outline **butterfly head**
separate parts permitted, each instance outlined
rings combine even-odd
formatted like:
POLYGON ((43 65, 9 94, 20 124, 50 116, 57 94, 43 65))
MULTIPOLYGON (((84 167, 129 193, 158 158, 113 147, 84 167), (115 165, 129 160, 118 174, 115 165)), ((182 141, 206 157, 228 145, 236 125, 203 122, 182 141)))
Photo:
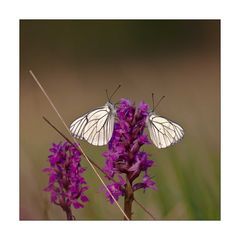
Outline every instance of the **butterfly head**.
POLYGON ((110 108, 110 109, 114 109, 115 108, 113 102, 112 104, 109 100, 105 105, 106 106, 110 108))
POLYGON ((110 111, 110 112, 115 114, 116 111, 115 106, 114 104, 108 101, 105 105, 110 111))
POLYGON ((146 124, 150 123, 149 122, 152 118, 152 116, 156 115, 155 112, 154 113, 152 109, 148 114, 145 121, 146 121, 146 124))

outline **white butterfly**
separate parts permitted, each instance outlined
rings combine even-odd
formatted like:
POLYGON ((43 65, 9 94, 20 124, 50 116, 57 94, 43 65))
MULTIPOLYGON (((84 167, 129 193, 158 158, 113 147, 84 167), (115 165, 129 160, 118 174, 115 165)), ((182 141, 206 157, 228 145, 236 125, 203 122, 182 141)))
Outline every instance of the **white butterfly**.
POLYGON ((105 105, 87 113, 73 122, 70 127, 70 131, 75 138, 83 139, 90 143, 90 144, 98 146, 106 145, 110 140, 112 136, 114 123, 115 113, 115 109, 113 104, 109 102, 108 101, 105 105))
POLYGON ((114 122, 116 111, 114 106, 110 101, 112 97, 120 87, 120 84, 118 87, 111 96, 110 98, 109 98, 107 93, 107 96, 109 100, 105 105, 87 113, 82 116, 74 121, 71 125, 70 127, 70 131, 75 138, 82 139, 86 140, 89 143, 93 145, 100 146, 106 145, 110 140, 112 136, 114 127, 114 122))
MULTIPOLYGON (((177 124, 171 121, 157 115, 156 115, 154 111, 150 112, 146 120, 147 126, 150 134, 150 138, 157 148, 165 148, 178 142, 183 138, 184 134, 183 128, 177 124)), ((162 97, 156 106, 158 105, 163 98, 162 97)), ((154 104, 154 99, 153 102, 154 104)))

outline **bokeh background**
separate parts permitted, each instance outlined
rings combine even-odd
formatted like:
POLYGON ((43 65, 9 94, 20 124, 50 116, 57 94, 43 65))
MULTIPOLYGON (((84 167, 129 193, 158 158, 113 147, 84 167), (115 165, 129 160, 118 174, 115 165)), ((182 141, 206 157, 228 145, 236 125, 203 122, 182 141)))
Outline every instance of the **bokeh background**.
MULTIPOLYGON (((34 72, 43 85, 67 123, 70 124, 75 118, 96 107, 103 105, 106 101, 105 89, 112 91, 120 82, 123 88, 114 96, 114 102, 124 97, 137 103, 143 100, 151 105, 151 92, 155 93, 156 97, 166 96, 158 108, 158 113, 179 123, 185 129, 185 136, 182 142, 166 149, 157 149, 153 144, 143 148, 151 154, 151 159, 155 160, 155 166, 149 171, 157 183, 158 191, 149 190, 144 193, 140 191, 136 192, 135 197, 159 220, 220 220, 220 20, 86 20, 20 20, 20 220, 58 220, 65 219, 65 215, 60 208, 49 203, 49 194, 42 190, 47 185, 48 177, 41 170, 47 166, 48 149, 53 142, 64 141, 61 137, 43 121, 42 116, 46 117, 65 133, 64 128, 42 93, 29 74, 29 68, 34 72)), ((86 220, 119 220, 123 218, 118 208, 106 201, 104 195, 98 192, 101 185, 85 160, 82 164, 87 167, 86 178, 91 188, 87 191, 91 201, 84 208, 73 212, 77 219, 86 220)), ((103 167, 104 159, 101 154, 107 147, 95 147, 81 141, 82 146, 90 157, 103 167)), ((134 204, 133 209, 134 213, 133 218, 137 220, 150 219, 148 215, 134 204)))

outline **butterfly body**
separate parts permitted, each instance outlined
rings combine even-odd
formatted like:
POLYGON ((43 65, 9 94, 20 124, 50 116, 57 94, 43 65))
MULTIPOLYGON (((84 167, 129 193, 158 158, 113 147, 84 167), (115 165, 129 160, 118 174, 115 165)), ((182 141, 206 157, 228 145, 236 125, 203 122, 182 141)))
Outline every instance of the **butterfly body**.
POLYGON ((70 129, 71 132, 74 137, 79 139, 83 139, 90 143, 90 144, 98 146, 106 145, 110 140, 112 136, 114 124, 115 112, 116 112, 114 106, 111 102, 108 102, 103 106, 95 109, 85 114, 81 117, 77 119, 71 124, 70 129))
POLYGON ((165 148, 178 142, 183 138, 184 132, 182 127, 175 123, 165 118, 159 116, 155 113, 154 112, 150 112, 146 120, 146 122, 150 135, 150 137, 155 146, 159 148, 165 148))

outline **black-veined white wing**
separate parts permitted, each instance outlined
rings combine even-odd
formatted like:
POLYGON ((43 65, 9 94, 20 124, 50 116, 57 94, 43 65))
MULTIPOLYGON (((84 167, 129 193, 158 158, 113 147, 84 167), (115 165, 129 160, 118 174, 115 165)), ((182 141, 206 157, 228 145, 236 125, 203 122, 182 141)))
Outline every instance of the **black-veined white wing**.
POLYGON ((175 123, 162 117, 158 116, 154 113, 150 113, 147 119, 147 124, 150 135, 150 137, 153 143, 159 148, 165 148, 176 143, 182 139, 184 135, 184 132, 182 127, 175 123))
POLYGON ((90 143, 90 144, 98 146, 106 145, 110 140, 112 136, 113 131, 114 123, 115 112, 114 105, 108 102, 102 107, 101 107, 89 112, 81 117, 77 119, 72 123, 70 127, 70 131, 75 138, 83 139, 90 143))

